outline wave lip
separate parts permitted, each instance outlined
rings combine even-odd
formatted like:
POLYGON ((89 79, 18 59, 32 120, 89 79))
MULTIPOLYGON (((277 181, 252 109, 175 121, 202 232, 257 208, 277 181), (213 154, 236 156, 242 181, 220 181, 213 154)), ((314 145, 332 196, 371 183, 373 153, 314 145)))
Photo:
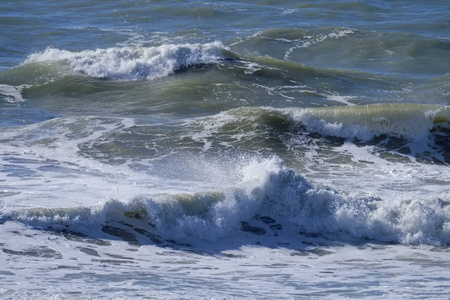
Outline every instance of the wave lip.
POLYGON ((45 51, 29 55, 23 65, 35 63, 53 63, 61 61, 65 62, 74 72, 85 74, 94 78, 124 80, 152 80, 168 76, 181 69, 192 66, 218 63, 222 58, 221 51, 225 47, 219 42, 213 42, 204 44, 166 44, 156 47, 116 47, 104 49, 88 50, 77 52, 52 48, 47 48, 45 51))

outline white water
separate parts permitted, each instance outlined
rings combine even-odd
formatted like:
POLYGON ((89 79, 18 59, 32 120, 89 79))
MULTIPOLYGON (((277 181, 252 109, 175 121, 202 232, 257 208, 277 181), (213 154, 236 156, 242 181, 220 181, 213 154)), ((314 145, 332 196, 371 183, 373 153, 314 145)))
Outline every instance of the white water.
MULTIPOLYGON (((235 234, 241 227, 241 221, 251 220, 257 214, 270 216, 285 227, 295 231, 326 235, 340 239, 372 240, 411 244, 450 244, 450 198, 446 192, 448 188, 444 183, 448 178, 448 168, 419 168, 411 163, 407 174, 399 175, 395 163, 387 163, 381 168, 382 160, 377 161, 377 168, 372 170, 365 166, 359 172, 368 172, 369 176, 360 175, 358 179, 361 183, 352 185, 353 189, 360 185, 362 190, 348 190, 347 186, 352 178, 344 173, 340 180, 329 181, 334 185, 338 183, 340 192, 326 187, 316 188, 297 172, 283 167, 279 159, 256 159, 221 162, 229 165, 224 169, 218 162, 193 160, 196 165, 166 165, 166 168, 182 169, 189 166, 191 180, 180 178, 148 177, 123 167, 111 167, 107 170, 94 165, 83 168, 79 162, 60 161, 60 168, 47 169, 48 158, 31 159, 31 154, 16 155, 4 171, 3 182, 12 181, 7 177, 22 178, 22 188, 7 189, 5 184, 2 193, 8 197, 3 201, 3 221, 10 219, 31 224, 38 222, 42 227, 53 226, 62 222, 72 227, 72 222, 86 226, 113 221, 127 220, 127 213, 140 210, 144 215, 139 217, 145 224, 152 224, 156 234, 164 238, 185 242, 192 240, 215 240, 235 234), (427 195, 427 185, 413 191, 397 189, 395 194, 377 192, 380 186, 398 185, 426 181, 428 176, 443 183, 434 187, 434 194, 427 195), (48 180, 48 184, 39 186, 41 174, 48 180), (371 176, 378 176, 377 185, 370 182, 371 176), (410 179, 406 182, 396 181, 405 177, 410 179), (33 172, 32 178, 26 178, 27 173, 33 172), (215 180, 200 180, 208 177, 215 180), (20 170, 19 166, 28 170, 20 170)), ((347 152, 356 150, 347 147, 347 152)), ((357 150, 362 153, 368 149, 357 150)))
MULTIPOLYGON (((10 160, 10 164, 28 165, 47 173, 48 185, 23 185, 21 193, 14 196, 3 189, 2 212, 3 251, 0 255, 4 268, 0 275, 5 285, 0 292, 3 298, 52 297, 58 299, 68 296, 83 297, 89 289, 89 298, 129 298, 142 297, 174 299, 195 297, 232 299, 237 295, 251 299, 270 298, 286 299, 308 297, 330 298, 383 296, 390 299, 405 299, 424 294, 439 298, 447 287, 448 267, 447 248, 436 245, 450 242, 449 194, 426 196, 419 191, 385 193, 383 199, 315 187, 299 174, 284 167, 279 159, 238 159, 221 166, 218 162, 192 159, 189 165, 194 173, 206 173, 210 179, 209 193, 204 181, 182 181, 187 192, 160 195, 156 192, 177 189, 168 181, 149 179, 139 182, 139 175, 123 167, 98 168, 82 160, 72 161, 67 157, 66 168, 44 171, 41 167, 48 164, 48 160, 31 160, 32 152, 14 156, 30 161, 10 160), (266 231, 263 235, 241 230, 241 220, 266 231), (28 198, 28 207, 21 208, 12 202, 7 203, 8 198, 25 204, 28 198), (52 204, 44 202, 51 194, 54 198, 52 204), (407 244, 384 244, 383 240, 407 244), (70 172, 77 172, 77 177, 71 177, 70 172), (85 166, 81 177, 81 165, 85 166)), ((361 184, 368 194, 379 190, 379 185, 365 185, 371 178, 361 178, 361 184)), ((188 166, 172 165, 181 169, 188 166)), ((12 180, 4 175, 1 180, 12 180)), ((393 180, 386 177, 381 181, 393 180)))
POLYGON ((1 95, 5 96, 1 99, 9 103, 23 102, 24 100, 22 96, 21 91, 24 87, 16 87, 4 84, 0 84, 0 95, 1 95))
POLYGON ((47 48, 45 51, 31 54, 23 64, 24 65, 34 63, 49 63, 63 61, 67 63, 73 71, 93 77, 98 78, 124 80, 135 80, 144 79, 151 80, 159 78, 166 77, 183 68, 197 65, 218 63, 222 58, 220 51, 225 47, 219 42, 215 42, 204 44, 166 44, 156 47, 117 47, 105 49, 87 50, 78 52, 74 52, 52 48, 47 48))

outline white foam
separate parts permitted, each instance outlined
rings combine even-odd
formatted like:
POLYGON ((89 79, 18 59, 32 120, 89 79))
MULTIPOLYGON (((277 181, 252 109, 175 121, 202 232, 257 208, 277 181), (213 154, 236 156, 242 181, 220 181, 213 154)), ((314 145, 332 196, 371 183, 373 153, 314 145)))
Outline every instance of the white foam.
POLYGON ((235 171, 226 174, 216 171, 226 176, 239 176, 231 181, 224 180, 224 185, 215 187, 210 190, 193 188, 193 192, 135 196, 129 194, 128 200, 108 200, 89 207, 58 208, 46 209, 11 210, 4 218, 9 216, 26 223, 42 226, 52 226, 56 224, 64 224, 70 226, 87 226, 98 225, 110 222, 130 221, 127 215, 139 213, 138 222, 149 223, 160 237, 182 241, 203 240, 214 241, 240 232, 241 221, 249 221, 257 214, 270 216, 288 230, 327 235, 336 239, 353 240, 370 239, 388 242, 398 242, 408 244, 450 244, 450 198, 448 193, 425 196, 415 193, 384 194, 385 198, 375 197, 357 197, 348 195, 326 187, 314 187, 302 176, 294 170, 284 167, 281 160, 275 157, 267 159, 253 158, 234 162, 235 171))
POLYGON ((26 99, 23 98, 21 93, 22 89, 26 87, 27 86, 20 86, 18 87, 4 84, 0 84, 0 94, 6 96, 4 99, 5 101, 11 103, 22 102, 26 99))
MULTIPOLYGON (((211 144, 210 139, 222 129, 227 125, 231 124, 235 122, 237 123, 246 120, 250 122, 254 121, 256 116, 249 113, 252 109, 242 108, 234 109, 222 112, 217 114, 212 117, 203 117, 186 121, 186 124, 192 124, 195 126, 200 126, 201 130, 194 134, 190 134, 189 137, 193 138, 196 141, 204 143, 203 149, 206 153, 206 151, 211 148, 211 144)), ((254 132, 236 132, 233 134, 233 138, 238 141, 245 138, 249 138, 258 135, 254 132)), ((232 146, 225 142, 221 142, 221 146, 232 146)))
POLYGON ((116 47, 105 49, 87 50, 78 52, 74 52, 52 48, 48 48, 44 51, 30 55, 23 64, 38 63, 50 63, 60 61, 65 61, 73 71, 97 78, 125 80, 134 80, 145 79, 150 80, 169 76, 179 69, 191 66, 218 63, 222 58, 220 51, 225 47, 219 42, 214 42, 205 44, 165 44, 158 47, 116 47))
MULTIPOLYGON (((448 253, 445 248, 425 246, 411 247, 401 245, 380 243, 370 239, 408 243, 443 243, 449 241, 449 224, 448 198, 409 199, 395 196, 383 200, 374 198, 356 199, 341 195, 332 190, 314 188, 299 174, 282 166, 282 162, 276 158, 264 159, 250 159, 235 166, 241 170, 237 188, 220 192, 162 198, 136 197, 128 201, 108 200, 90 208, 61 209, 29 211, 19 216, 27 226, 8 218, 1 218, 3 276, 8 284, 0 292, 3 296, 21 298, 32 296, 64 298, 67 294, 87 293, 93 297, 102 297, 105 293, 116 298, 140 297, 144 294, 153 297, 173 299, 187 296, 210 298, 231 298, 238 294, 247 298, 271 295, 275 298, 297 297, 300 289, 307 296, 315 297, 319 294, 330 298, 367 297, 383 294, 389 298, 412 298, 418 290, 411 291, 410 283, 417 279, 417 274, 425 270, 440 282, 448 279, 448 253), (278 236, 260 236, 240 231, 240 221, 251 218, 255 212, 270 216, 284 225, 278 236), (123 214, 127 212, 142 216, 134 221, 145 223, 143 209, 148 212, 148 219, 164 238, 179 237, 190 245, 176 244, 159 237, 163 245, 154 245, 146 236, 133 230, 137 224, 123 214), (105 234, 101 229, 105 222, 112 227, 121 225, 117 236, 105 234), (132 234, 141 244, 126 241, 128 234, 132 234), (43 280, 57 283, 46 286, 44 291, 40 290, 43 280), (50 226, 53 230, 35 230, 50 226), (308 236, 308 232, 326 236, 308 236), (369 293, 360 287, 370 287, 369 293), (350 242, 342 243, 339 236, 350 242), (330 291, 330 286, 337 286, 336 290, 330 291), (105 285, 99 290, 99 282, 105 285)), ((444 297, 446 290, 440 284, 425 284, 420 287, 425 293, 444 297)))
POLYGON ((326 99, 331 101, 335 101, 341 103, 342 103, 349 106, 353 106, 356 105, 348 101, 356 98, 356 96, 350 96, 332 95, 326 95, 326 99))
POLYGON ((326 117, 316 116, 308 109, 304 109, 300 110, 292 110, 293 119, 298 121, 305 125, 310 132, 319 133, 326 136, 330 136, 341 137, 351 139, 356 138, 367 141, 374 137, 374 132, 368 127, 362 124, 345 122, 344 120, 338 120, 332 117, 328 120, 326 117))
POLYGON ((319 34, 316 36, 304 36, 303 38, 291 41, 297 43, 296 45, 288 49, 285 54, 284 59, 288 60, 292 52, 300 48, 308 48, 317 44, 323 42, 328 39, 336 39, 348 36, 355 33, 354 31, 348 28, 338 28, 327 34, 319 34))

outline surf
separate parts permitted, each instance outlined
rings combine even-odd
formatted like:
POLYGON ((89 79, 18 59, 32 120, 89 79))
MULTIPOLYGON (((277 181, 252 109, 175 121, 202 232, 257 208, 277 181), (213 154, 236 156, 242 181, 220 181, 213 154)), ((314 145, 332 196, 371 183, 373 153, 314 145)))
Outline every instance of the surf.
POLYGON ((72 71, 79 74, 84 74, 91 77, 102 79, 129 80, 151 80, 166 77, 181 69, 190 67, 217 63, 222 59, 221 50, 225 47, 219 42, 214 42, 203 44, 165 44, 155 47, 116 47, 103 49, 76 51, 61 50, 54 48, 47 48, 44 52, 39 52, 29 55, 22 65, 37 64, 54 64, 60 62, 64 63, 72 71))
POLYGON ((437 195, 424 198, 406 198, 402 196, 385 199, 374 197, 357 198, 337 191, 331 188, 314 186, 303 176, 295 170, 285 167, 279 158, 253 159, 239 166, 239 179, 237 184, 209 190, 148 196, 137 196, 127 200, 112 199, 98 203, 90 207, 54 208, 33 208, 22 210, 3 211, 0 223, 11 222, 20 222, 36 228, 59 231, 66 230, 88 234, 89 230, 100 231, 117 236, 118 232, 123 232, 137 236, 136 240, 147 238, 147 243, 153 243, 157 240, 164 244, 173 241, 180 243, 196 241, 215 241, 244 233, 254 237, 263 236, 275 239, 280 235, 286 236, 294 233, 293 240, 300 239, 295 233, 328 237, 342 242, 371 240, 393 243, 445 245, 450 244, 450 200, 447 195, 437 195))

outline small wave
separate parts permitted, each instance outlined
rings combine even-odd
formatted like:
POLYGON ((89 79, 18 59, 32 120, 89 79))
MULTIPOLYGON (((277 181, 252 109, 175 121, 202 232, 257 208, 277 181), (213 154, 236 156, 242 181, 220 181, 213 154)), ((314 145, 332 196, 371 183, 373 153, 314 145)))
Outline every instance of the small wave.
POLYGON ((222 58, 221 51, 225 47, 219 42, 214 42, 205 44, 165 44, 158 47, 117 47, 105 49, 87 50, 78 52, 49 48, 42 52, 31 54, 23 64, 24 65, 35 63, 53 63, 62 61, 69 65, 70 68, 77 73, 85 74, 92 77, 104 79, 129 80, 151 80, 168 76, 181 69, 193 66, 218 63, 222 58))
POLYGON ((307 126, 308 130, 319 133, 323 135, 327 135, 352 139, 355 138, 365 141, 369 140, 379 135, 398 135, 412 139, 426 137, 435 126, 446 125, 450 124, 450 109, 444 106, 413 104, 373 104, 375 105, 354 106, 300 109, 286 109, 292 114, 293 118, 307 126))
POLYGON ((435 76, 439 76, 448 72, 449 68, 448 60, 444 61, 441 57, 446 57, 449 45, 448 40, 401 32, 364 31, 343 27, 323 27, 321 28, 280 28, 265 30, 253 35, 239 39, 231 45, 232 49, 244 55, 268 56, 282 60, 287 60, 320 68, 328 68, 344 70, 357 70, 374 74, 400 74, 416 77, 424 76, 429 79, 435 76))
MULTIPOLYGON (((112 200, 91 207, 46 209, 40 208, 4 214, 0 223, 13 220, 40 227, 56 229, 58 225, 76 231, 78 227, 107 227, 103 232, 109 232, 113 223, 122 224, 130 224, 127 228, 135 228, 137 232, 144 232, 154 240, 175 240, 180 241, 205 240, 212 241, 241 232, 257 235, 267 235, 275 238, 284 231, 313 235, 321 235, 344 240, 372 240, 410 244, 450 244, 450 201, 449 196, 411 199, 396 197, 386 200, 374 197, 364 198, 353 198, 339 193, 331 188, 316 188, 295 170, 284 167, 278 158, 269 159, 253 159, 242 165, 240 171, 240 181, 237 185, 223 189, 186 194, 175 194, 149 198, 144 196, 135 198, 127 202, 112 200)), ((294 239, 301 238, 297 234, 294 239)))

